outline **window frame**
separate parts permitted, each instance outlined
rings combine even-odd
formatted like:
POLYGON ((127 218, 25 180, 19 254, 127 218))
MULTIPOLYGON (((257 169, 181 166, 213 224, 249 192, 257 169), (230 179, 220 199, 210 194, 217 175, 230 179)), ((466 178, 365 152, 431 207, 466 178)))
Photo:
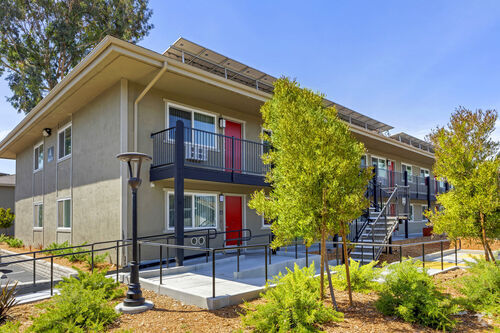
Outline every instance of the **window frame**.
MULTIPOLYGON (((72 215, 73 208, 72 203, 72 198, 70 197, 66 197, 64 198, 60 198, 56 200, 57 204, 56 213, 57 211, 57 231, 71 231, 73 226, 72 215), (70 226, 65 228, 64 224, 64 220, 62 221, 63 226, 60 226, 59 211, 59 202, 63 202, 64 202, 64 201, 70 201, 70 226)), ((64 207, 64 203, 63 204, 63 219, 64 219, 64 207)))
MULTIPOLYGON (((401 163, 401 172, 404 178, 404 171, 406 171, 407 170, 403 170, 403 166, 408 167, 410 167, 411 171, 411 175, 409 175, 408 179, 408 183, 413 183, 413 165, 408 163, 402 162, 401 163)), ((403 179, 402 179, 403 181, 405 180, 403 179)))
MULTIPOLYGON (((218 151, 219 147, 217 137, 219 136, 217 120, 219 115, 215 113, 188 106, 178 104, 166 101, 165 119, 166 127, 167 129, 175 126, 175 124, 170 124, 170 107, 172 107, 191 114, 191 128, 194 129, 194 112, 207 116, 214 118, 214 145, 205 145, 195 143, 194 135, 191 136, 191 141, 184 141, 184 144, 196 145, 197 147, 201 147, 213 150, 218 151)), ((175 140, 169 138, 165 138, 167 142, 174 142, 175 140)))
POLYGON ((408 217, 409 221, 410 222, 414 222, 415 220, 415 206, 414 204, 410 204, 409 206, 411 210, 411 212, 410 212, 408 217))
POLYGON ((39 171, 43 170, 45 162, 44 149, 45 149, 43 140, 37 144, 34 145, 33 152, 33 172, 35 173, 39 171), (38 160, 38 156, 36 154, 37 148, 40 153, 40 147, 42 147, 42 166, 37 168, 36 169, 36 164, 38 160))
MULTIPOLYGON (((184 196, 192 196, 191 205, 191 209, 192 213, 191 218, 191 227, 184 226, 184 230, 203 230, 215 228, 218 229, 219 223, 219 198, 218 193, 212 192, 196 192, 190 191, 188 192, 184 192, 184 196), (195 202, 195 195, 210 196, 215 198, 215 225, 206 227, 195 227, 195 210, 194 206, 195 202)), ((165 190, 165 197, 164 201, 165 211, 165 217, 164 230, 165 232, 170 231, 175 229, 175 226, 170 227, 169 222, 170 213, 169 208, 169 198, 170 194, 175 195, 173 190, 165 190)))
POLYGON ((72 139, 73 135, 72 122, 69 122, 69 123, 59 129, 57 133, 57 153, 56 151, 57 157, 57 161, 59 162, 71 158, 73 150, 73 141, 72 139), (61 132, 65 132, 70 126, 71 128, 71 134, 70 139, 71 137, 71 142, 70 147, 71 145, 71 151, 69 154, 65 155, 61 158, 59 154, 60 152, 60 144, 61 146, 60 138, 60 134, 61 132))
POLYGON ((424 213, 425 210, 429 210, 428 209, 427 205, 421 204, 421 221, 427 220, 426 219, 423 213, 424 213))
POLYGON ((44 207, 43 202, 34 202, 33 205, 33 230, 43 230, 44 224, 43 222, 44 218, 44 207), (39 219, 40 216, 39 213, 37 215, 37 207, 41 207, 42 209, 42 220, 41 227, 38 222, 40 222, 39 219))

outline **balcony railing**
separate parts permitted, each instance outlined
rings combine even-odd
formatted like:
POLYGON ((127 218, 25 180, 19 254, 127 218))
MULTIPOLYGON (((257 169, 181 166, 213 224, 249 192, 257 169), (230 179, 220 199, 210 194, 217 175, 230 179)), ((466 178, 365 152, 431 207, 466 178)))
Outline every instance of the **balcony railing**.
MULTIPOLYGON (((262 155, 270 149, 267 144, 241 139, 211 132, 187 127, 181 127, 183 132, 184 165, 229 172, 264 176, 269 169, 269 165, 264 165, 262 161, 262 155)), ((176 131, 178 130, 175 126, 152 134, 153 144, 153 155, 152 168, 164 166, 173 165, 175 161, 176 131)))

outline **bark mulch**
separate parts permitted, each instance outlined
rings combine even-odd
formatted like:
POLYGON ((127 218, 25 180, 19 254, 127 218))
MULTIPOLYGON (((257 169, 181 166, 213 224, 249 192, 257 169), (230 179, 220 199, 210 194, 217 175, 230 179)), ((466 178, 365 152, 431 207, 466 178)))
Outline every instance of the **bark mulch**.
MULTIPOLYGON (((134 315, 122 315, 118 320, 109 330, 116 332, 123 330, 129 330, 137 332, 234 332, 240 328, 240 314, 243 310, 242 305, 233 306, 213 311, 198 308, 194 306, 185 305, 169 297, 144 290, 144 296, 155 303, 155 307, 150 311, 134 315)), ((353 297, 354 303, 353 307, 348 308, 348 294, 344 291, 334 291, 340 312, 344 312, 345 318, 343 322, 324 325, 322 329, 328 332, 437 332, 428 328, 403 322, 395 317, 385 316, 379 313, 375 308, 374 303, 378 296, 374 293, 366 294, 354 293, 353 297)), ((483 321, 481 322, 472 312, 458 317, 461 321, 454 332, 488 332, 494 329, 483 321)), ((22 331, 31 325, 30 316, 36 315, 39 310, 32 304, 15 306, 11 314, 14 320, 22 321, 22 331)), ((436 275, 435 279, 441 284, 445 285, 468 272, 459 269, 436 275)), ((330 297, 327 290, 326 305, 331 306, 330 297)), ((445 291, 455 293, 450 284, 445 291)), ((263 302, 260 298, 251 302, 253 304, 263 302)))

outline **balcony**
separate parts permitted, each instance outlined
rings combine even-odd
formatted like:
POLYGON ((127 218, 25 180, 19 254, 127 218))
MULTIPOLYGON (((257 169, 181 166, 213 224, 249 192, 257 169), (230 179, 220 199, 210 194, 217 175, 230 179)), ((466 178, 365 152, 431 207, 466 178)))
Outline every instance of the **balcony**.
POLYGON ((181 172, 183 178, 210 181, 262 186, 269 186, 265 181, 265 175, 269 169, 269 165, 263 165, 262 156, 268 149, 268 145, 261 143, 223 135, 198 129, 184 127, 182 123, 177 122, 176 126, 151 134, 153 141, 153 159, 150 171, 150 181, 173 178, 181 172))

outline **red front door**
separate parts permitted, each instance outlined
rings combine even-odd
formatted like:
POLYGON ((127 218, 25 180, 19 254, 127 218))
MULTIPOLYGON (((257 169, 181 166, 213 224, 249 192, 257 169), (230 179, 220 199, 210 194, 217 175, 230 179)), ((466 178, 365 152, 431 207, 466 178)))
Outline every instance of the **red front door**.
POLYGON ((394 161, 388 160, 387 163, 387 167, 388 173, 387 178, 388 176, 388 186, 390 187, 394 187, 395 185, 395 163, 394 161))
POLYGON ((236 232, 242 229, 242 197, 238 196, 225 196, 226 214, 225 218, 226 230, 226 245, 237 245, 237 239, 241 237, 241 232, 236 232), (230 240, 234 238, 236 240, 230 240))
POLYGON ((225 161, 226 171, 241 172, 241 137, 242 139, 241 130, 241 124, 227 120, 226 119, 225 136, 225 161))

